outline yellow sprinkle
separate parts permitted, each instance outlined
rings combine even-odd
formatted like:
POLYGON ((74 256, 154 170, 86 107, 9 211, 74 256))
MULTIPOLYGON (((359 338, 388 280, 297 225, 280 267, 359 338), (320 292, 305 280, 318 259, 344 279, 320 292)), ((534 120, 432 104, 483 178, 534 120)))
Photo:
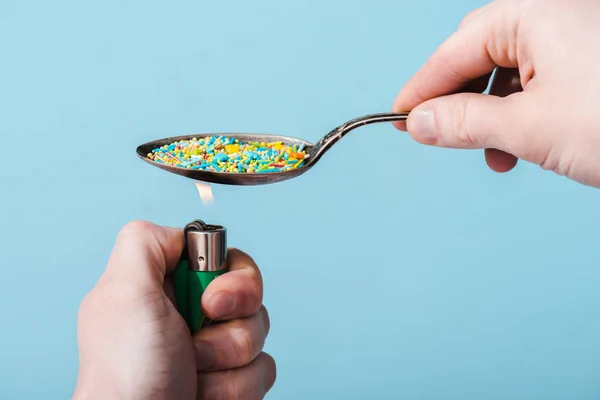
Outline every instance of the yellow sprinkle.
POLYGON ((231 144, 233 145, 226 145, 225 148, 226 152, 230 154, 239 152, 240 150, 239 145, 235 144, 231 144))

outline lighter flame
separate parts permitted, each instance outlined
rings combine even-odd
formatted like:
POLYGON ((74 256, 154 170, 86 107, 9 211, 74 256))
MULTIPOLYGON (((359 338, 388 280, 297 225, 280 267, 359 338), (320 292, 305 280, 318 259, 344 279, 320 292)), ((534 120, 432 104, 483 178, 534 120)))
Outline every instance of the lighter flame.
POLYGON ((201 200, 204 205, 211 205, 214 203, 214 199, 211 187, 209 185, 198 182, 195 183, 196 186, 201 200))

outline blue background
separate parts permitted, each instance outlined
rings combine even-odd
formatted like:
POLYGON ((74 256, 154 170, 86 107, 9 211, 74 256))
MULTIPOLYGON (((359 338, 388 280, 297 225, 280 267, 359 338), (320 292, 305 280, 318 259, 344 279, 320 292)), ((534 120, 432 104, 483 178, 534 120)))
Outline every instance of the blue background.
POLYGON ((437 149, 420 145, 387 124, 361 128, 338 143, 316 168, 296 180, 265 187, 213 187, 216 204, 204 207, 192 182, 151 167, 135 158, 137 144, 165 136, 201 132, 244 131, 288 134, 313 141, 345 120, 367 113, 388 111, 398 90, 470 10, 484 2, 432 0, 410 1, 152 1, 0 0, 0 134, 3 141, 0 200, 2 290, 0 344, 0 399, 65 399, 71 394, 77 374, 76 315, 79 303, 102 272, 119 228, 133 218, 179 226, 197 217, 228 226, 230 244, 249 252, 258 262, 265 277, 265 301, 273 321, 267 349, 278 361, 278 380, 268 399, 583 399, 600 397, 600 304, 598 250, 600 192, 523 163, 511 174, 497 175, 486 169, 482 152, 437 149))

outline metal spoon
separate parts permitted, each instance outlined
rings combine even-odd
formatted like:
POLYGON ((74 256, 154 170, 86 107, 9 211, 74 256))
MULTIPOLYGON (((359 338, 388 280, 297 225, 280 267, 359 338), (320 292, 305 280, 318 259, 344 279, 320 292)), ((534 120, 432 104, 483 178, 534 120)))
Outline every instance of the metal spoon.
POLYGON ((143 160, 161 169, 196 180, 207 182, 234 185, 256 185, 269 184, 294 178, 310 170, 332 146, 349 132, 364 125, 381 122, 404 121, 408 118, 408 113, 382 113, 363 116, 349 121, 337 127, 328 133, 315 144, 297 138, 275 135, 240 133, 221 133, 217 135, 237 138, 242 142, 282 142, 288 145, 304 145, 306 152, 309 156, 304 165, 298 168, 281 172, 261 173, 244 173, 216 172, 172 166, 150 160, 147 156, 154 149, 181 140, 188 140, 195 137, 213 135, 209 134, 202 135, 198 134, 165 138, 140 145, 136 150, 138 156, 143 160))

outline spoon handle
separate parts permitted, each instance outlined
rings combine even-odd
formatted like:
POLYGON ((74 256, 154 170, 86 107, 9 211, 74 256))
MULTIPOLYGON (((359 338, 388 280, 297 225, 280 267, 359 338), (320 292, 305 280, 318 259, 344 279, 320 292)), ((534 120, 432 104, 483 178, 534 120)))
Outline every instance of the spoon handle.
POLYGON ((325 152, 349 132, 359 127, 374 123, 400 121, 406 121, 408 117, 409 113, 381 113, 377 114, 372 114, 359 117, 349 121, 337 127, 331 131, 321 139, 319 141, 315 146, 317 150, 317 156, 321 155, 325 152))

